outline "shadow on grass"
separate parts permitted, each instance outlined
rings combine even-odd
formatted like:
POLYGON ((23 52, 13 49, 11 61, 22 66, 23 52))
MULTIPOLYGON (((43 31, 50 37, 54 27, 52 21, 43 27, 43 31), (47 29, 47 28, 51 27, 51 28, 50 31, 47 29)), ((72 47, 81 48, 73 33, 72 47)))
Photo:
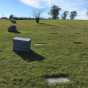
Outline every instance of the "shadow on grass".
POLYGON ((38 54, 32 50, 29 50, 29 52, 20 52, 14 51, 15 53, 21 57, 22 57, 22 59, 29 62, 32 61, 41 61, 45 59, 44 57, 38 54))
POLYGON ((8 31, 8 32, 20 34, 22 32, 16 31, 8 31))
POLYGON ((83 43, 79 41, 77 42, 72 42, 75 44, 83 44, 83 43))
POLYGON ((55 74, 50 75, 46 75, 43 77, 48 78, 60 78, 61 77, 66 78, 70 76, 67 74, 61 73, 57 75, 55 74))

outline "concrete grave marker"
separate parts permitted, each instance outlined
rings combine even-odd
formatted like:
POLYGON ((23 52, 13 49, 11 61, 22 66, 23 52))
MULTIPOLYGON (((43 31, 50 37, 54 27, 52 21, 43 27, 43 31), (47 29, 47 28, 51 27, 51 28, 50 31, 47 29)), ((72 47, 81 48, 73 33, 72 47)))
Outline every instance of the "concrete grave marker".
POLYGON ((13 49, 14 51, 23 52, 29 52, 29 51, 31 47, 31 39, 29 38, 18 37, 14 37, 13 40, 13 49))
POLYGON ((17 24, 13 24, 8 27, 8 32, 21 33, 19 32, 18 31, 16 25, 17 24))
POLYGON ((8 27, 8 32, 17 32, 17 29, 15 24, 11 25, 8 27))

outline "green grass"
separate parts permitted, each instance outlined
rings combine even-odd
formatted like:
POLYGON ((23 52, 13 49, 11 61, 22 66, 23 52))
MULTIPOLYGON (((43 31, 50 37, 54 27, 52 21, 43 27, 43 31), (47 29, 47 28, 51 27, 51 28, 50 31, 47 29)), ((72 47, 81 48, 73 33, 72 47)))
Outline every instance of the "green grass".
POLYGON ((88 21, 69 21, 71 20, 65 21, 61 21, 55 20, 57 21, 47 20, 43 20, 42 19, 41 24, 37 24, 33 21, 17 21, 17 27, 21 34, 8 33, 7 27, 11 24, 10 22, 5 20, 1 20, 0 23, 0 88, 88 88, 88 21), (12 50, 12 40, 14 36, 19 36, 28 37, 32 38, 32 49, 35 53, 40 55, 44 57, 45 59, 40 61, 34 60, 36 61, 29 61, 18 55, 14 52, 12 50), (57 75, 61 73, 66 74, 68 74, 71 80, 72 80, 70 83, 66 84, 61 84, 53 85, 49 86, 44 77, 46 75, 57 75), (34 45, 37 43, 45 43, 45 45, 38 46, 34 45))

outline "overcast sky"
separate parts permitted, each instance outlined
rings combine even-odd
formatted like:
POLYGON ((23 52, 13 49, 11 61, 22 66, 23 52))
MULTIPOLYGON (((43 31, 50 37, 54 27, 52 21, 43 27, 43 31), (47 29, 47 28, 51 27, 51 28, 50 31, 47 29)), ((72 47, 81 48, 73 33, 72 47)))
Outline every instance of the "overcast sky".
POLYGON ((55 4, 56 5, 57 5, 62 8, 62 10, 60 14, 62 14, 63 11, 68 10, 66 11, 71 11, 76 10, 78 13, 77 19, 88 19, 88 16, 87 18, 86 14, 88 7, 88 0, 0 0, 0 16, 10 16, 8 15, 12 14, 16 16, 25 16, 30 17, 28 16, 33 16, 34 12, 35 14, 36 8, 38 12, 38 9, 43 11, 42 16, 45 17, 43 16, 47 17, 49 16, 48 13, 51 6, 55 4))

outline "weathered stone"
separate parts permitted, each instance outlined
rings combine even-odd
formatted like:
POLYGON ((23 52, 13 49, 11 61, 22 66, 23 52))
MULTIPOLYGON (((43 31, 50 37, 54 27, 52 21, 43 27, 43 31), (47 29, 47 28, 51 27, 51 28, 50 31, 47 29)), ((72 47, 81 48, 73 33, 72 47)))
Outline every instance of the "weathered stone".
POLYGON ((31 47, 31 39, 29 38, 16 37, 14 37, 13 40, 13 50, 16 51, 25 52, 29 52, 29 51, 31 47))
POLYGON ((8 32, 18 32, 17 29, 16 25, 14 24, 8 27, 8 32))
POLYGON ((56 84, 65 83, 69 83, 71 80, 68 78, 60 77, 58 78, 48 78, 46 79, 49 85, 56 84))
POLYGON ((64 73, 60 74, 56 75, 57 74, 53 75, 46 75, 45 78, 48 84, 50 85, 54 85, 58 84, 67 83, 71 82, 71 80, 68 74, 62 74, 64 73))

